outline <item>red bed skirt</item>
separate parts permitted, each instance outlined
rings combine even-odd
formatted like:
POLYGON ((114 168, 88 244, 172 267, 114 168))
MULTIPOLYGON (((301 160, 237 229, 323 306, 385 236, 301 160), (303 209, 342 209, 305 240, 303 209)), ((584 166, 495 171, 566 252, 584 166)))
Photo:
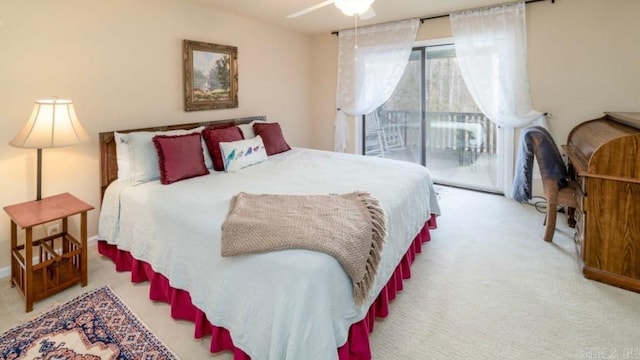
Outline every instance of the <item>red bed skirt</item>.
MULTIPOLYGON (((108 244, 104 241, 98 240, 98 247, 99 253, 113 259, 117 271, 131 271, 131 281, 135 283, 145 281, 150 281, 149 297, 153 301, 163 301, 171 305, 171 315, 174 319, 187 320, 195 323, 195 338, 201 338, 207 335, 212 334, 210 349, 212 353, 228 350, 233 351, 235 360, 250 360, 249 356, 240 349, 235 347, 228 330, 222 327, 215 326, 208 321, 205 314, 192 304, 189 293, 184 290, 172 288, 167 278, 161 274, 155 272, 148 263, 136 260, 129 252, 120 250, 114 245, 108 244)), ((351 325, 347 342, 337 349, 340 360, 368 360, 372 358, 369 343, 369 333, 373 331, 376 316, 384 319, 389 313, 389 303, 403 287, 403 280, 411 277, 410 266, 414 260, 417 253, 421 252, 423 243, 430 240, 430 229, 436 229, 436 218, 433 214, 419 233, 418 233, 388 282, 373 303, 364 319, 351 325)))

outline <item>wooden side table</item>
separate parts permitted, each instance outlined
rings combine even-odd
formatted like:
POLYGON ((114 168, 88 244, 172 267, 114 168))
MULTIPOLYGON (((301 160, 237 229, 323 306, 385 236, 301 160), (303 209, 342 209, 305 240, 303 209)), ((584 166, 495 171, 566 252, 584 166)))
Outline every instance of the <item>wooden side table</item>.
POLYGON ((12 286, 17 286, 25 297, 26 303, 26 312, 30 312, 33 308, 33 302, 40 300, 80 282, 82 287, 87 285, 87 212, 95 208, 68 193, 64 193, 35 201, 31 201, 4 207, 11 220, 11 270, 12 286), (62 226, 58 233, 49 235, 39 239, 33 239, 33 226, 52 222, 60 219, 62 226), (80 214, 80 235, 78 240, 68 232, 68 217, 80 214), (18 226, 25 229, 25 244, 17 245, 18 226))

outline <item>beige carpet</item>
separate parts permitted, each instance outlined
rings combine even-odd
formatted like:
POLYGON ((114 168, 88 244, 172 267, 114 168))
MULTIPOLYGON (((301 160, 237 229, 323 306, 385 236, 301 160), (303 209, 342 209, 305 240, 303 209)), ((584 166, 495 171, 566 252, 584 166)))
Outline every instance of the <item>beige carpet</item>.
MULTIPOLYGON (((444 215, 438 219, 439 226, 412 267, 413 278, 405 282, 405 288, 391 304, 391 314, 387 319, 377 322, 371 340, 374 358, 384 360, 435 359, 640 359, 640 295, 583 278, 571 238, 572 234, 563 217, 559 217, 559 229, 552 244, 542 242, 542 215, 529 206, 524 206, 497 196, 449 188, 440 200, 444 215)), ((170 319, 168 305, 151 303, 147 299, 148 288, 146 283, 134 285, 129 282, 127 273, 115 273, 111 261, 101 257, 91 248, 89 285, 86 289, 76 286, 55 296, 35 304, 33 312, 24 315, 24 304, 17 290, 9 287, 8 278, 0 279, 0 331, 36 316, 54 304, 63 302, 91 288, 109 285, 168 347, 183 359, 233 359, 230 354, 209 355, 209 339, 197 340, 192 339, 193 328, 190 323, 170 319)))

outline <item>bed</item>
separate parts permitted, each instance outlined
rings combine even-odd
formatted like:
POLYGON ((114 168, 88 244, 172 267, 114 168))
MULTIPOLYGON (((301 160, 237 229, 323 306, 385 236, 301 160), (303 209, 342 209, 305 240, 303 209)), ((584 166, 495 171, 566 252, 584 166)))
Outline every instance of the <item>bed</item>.
MULTIPOLYGON (((195 322, 195 338, 211 335, 211 351, 232 350, 236 359, 371 359, 368 336, 373 329, 375 317, 387 317, 389 302, 402 287, 402 280, 410 277, 410 265, 424 242, 430 239, 429 228, 435 228, 435 218, 440 212, 428 170, 410 163, 300 148, 269 156, 267 160, 233 173, 217 172, 165 185, 156 180, 133 185, 126 181, 118 181, 117 155, 113 132, 100 133, 102 205, 99 222, 99 252, 113 260, 118 271, 131 271, 133 282, 150 281, 150 299, 171 303, 171 317, 195 322), (220 252, 221 227, 229 210, 231 198, 239 192, 262 194, 341 194, 356 190, 368 192, 379 200, 386 215, 387 235, 376 277, 368 298, 363 305, 355 305, 349 278, 334 257, 318 252, 296 249, 222 258, 220 252)), ((226 126, 267 120, 262 116, 239 119, 120 131, 120 133, 226 126)))

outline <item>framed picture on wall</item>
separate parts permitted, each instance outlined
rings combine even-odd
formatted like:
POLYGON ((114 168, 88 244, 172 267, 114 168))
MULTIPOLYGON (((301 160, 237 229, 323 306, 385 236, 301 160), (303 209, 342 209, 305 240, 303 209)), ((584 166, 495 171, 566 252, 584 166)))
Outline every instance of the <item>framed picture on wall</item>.
POLYGON ((221 109, 238 107, 238 79, 237 56, 237 47, 213 44, 188 40, 183 40, 184 98, 185 111, 221 109))

